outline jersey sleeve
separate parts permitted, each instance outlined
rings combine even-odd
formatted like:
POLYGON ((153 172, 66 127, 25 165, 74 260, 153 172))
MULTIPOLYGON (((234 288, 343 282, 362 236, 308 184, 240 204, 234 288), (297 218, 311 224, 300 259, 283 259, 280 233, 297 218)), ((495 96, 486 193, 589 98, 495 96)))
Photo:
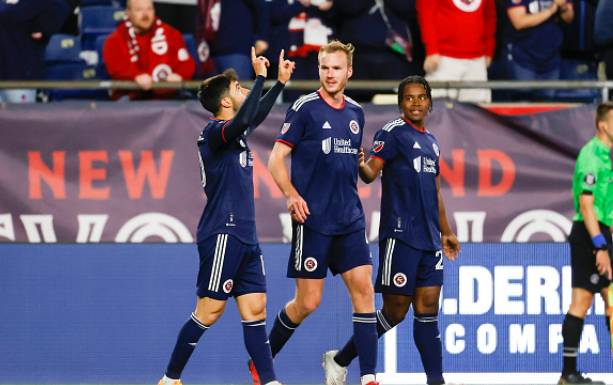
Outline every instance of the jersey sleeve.
POLYGON ((292 105, 287 111, 285 120, 281 128, 281 130, 276 140, 289 145, 294 148, 300 141, 304 132, 305 123, 306 119, 303 115, 304 107, 296 111, 292 105))
POLYGON ((587 194, 592 195, 594 192, 598 178, 598 173, 599 169, 597 159, 591 156, 586 156, 581 152, 577 161, 577 173, 579 185, 579 189, 581 194, 587 194))
POLYGON ((397 144, 395 139, 392 133, 384 130, 380 129, 375 135, 373 143, 372 148, 369 155, 371 157, 376 157, 382 160, 384 163, 396 156, 397 152, 397 144))

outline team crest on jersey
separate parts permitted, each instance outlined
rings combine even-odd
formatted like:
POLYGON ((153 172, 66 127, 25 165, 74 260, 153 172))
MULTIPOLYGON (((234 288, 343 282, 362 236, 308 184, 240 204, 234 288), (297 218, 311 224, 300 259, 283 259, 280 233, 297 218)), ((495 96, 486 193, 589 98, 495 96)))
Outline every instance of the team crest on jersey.
POLYGON ((407 278, 405 274, 401 273, 398 273, 394 275, 393 280, 395 286, 400 288, 405 286, 407 282, 407 278))
POLYGON ((358 134, 359 132, 359 125, 357 121, 353 120, 349 123, 349 125, 350 129, 353 134, 358 134))
POLYGON ((436 143, 433 143, 432 148, 433 146, 433 149, 438 157, 439 155, 440 157, 440 152, 438 147, 436 143))
POLYGON ((230 293, 233 287, 233 280, 231 279, 229 279, 225 281, 223 285, 223 291, 228 294, 229 293, 230 293))
POLYGON ((595 174, 590 172, 591 173, 587 173, 584 177, 584 184, 589 187, 591 187, 595 185, 597 180, 595 174))
POLYGON ((331 150, 331 139, 330 137, 328 138, 323 140, 322 143, 322 150, 324 153, 325 154, 329 154, 331 150))
POLYGON ((384 146, 384 141, 375 141, 373 144, 373 150, 376 154, 377 153, 382 150, 382 149, 384 146))
POLYGON ((465 12, 473 12, 477 10, 480 6, 482 2, 482 0, 453 0, 453 2, 456 6, 459 9, 465 12))
POLYGON ((316 270, 317 268, 317 261, 315 258, 311 257, 310 257, 306 259, 304 263, 305 270, 308 272, 312 272, 316 270))
POLYGON ((281 134, 285 134, 289 129, 290 127, 290 123, 284 123, 281 130, 281 134))

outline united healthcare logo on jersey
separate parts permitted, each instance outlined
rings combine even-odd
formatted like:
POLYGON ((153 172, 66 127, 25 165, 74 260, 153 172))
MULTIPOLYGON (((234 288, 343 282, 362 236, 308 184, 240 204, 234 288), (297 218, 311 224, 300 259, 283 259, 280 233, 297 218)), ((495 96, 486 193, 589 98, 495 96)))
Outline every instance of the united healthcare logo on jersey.
POLYGON ((240 153, 239 158, 240 165, 244 168, 248 166, 252 168, 254 160, 254 156, 252 152, 248 151, 244 151, 240 153))
POLYGON ((324 154, 329 154, 331 150, 331 137, 328 138, 323 140, 322 143, 322 150, 324 154))
POLYGON ((413 164, 414 168, 418 173, 423 171, 424 172, 436 173, 436 164, 435 160, 429 158, 424 156, 420 156, 413 159, 413 164))

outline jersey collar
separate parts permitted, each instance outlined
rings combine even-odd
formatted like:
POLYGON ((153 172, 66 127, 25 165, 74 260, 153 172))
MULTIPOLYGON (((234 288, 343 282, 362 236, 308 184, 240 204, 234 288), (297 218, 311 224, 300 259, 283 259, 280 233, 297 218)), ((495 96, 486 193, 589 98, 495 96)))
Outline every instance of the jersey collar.
POLYGON ((407 119, 402 115, 401 114, 401 118, 414 129, 422 133, 425 133, 426 131, 425 126, 423 130, 420 129, 416 127, 407 119))

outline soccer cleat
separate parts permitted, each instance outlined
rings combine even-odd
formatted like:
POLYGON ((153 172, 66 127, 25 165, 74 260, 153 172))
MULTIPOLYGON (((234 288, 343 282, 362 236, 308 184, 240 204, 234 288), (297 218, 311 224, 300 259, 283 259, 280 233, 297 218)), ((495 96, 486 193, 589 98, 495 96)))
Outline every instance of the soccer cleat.
MULTIPOLYGON (((174 380, 171 385, 182 385, 181 381, 179 380, 174 380)), ((164 378, 166 378, 166 376, 164 376, 158 383, 158 385, 165 385, 164 382, 164 378)))
POLYGON ((582 376, 580 372, 575 372, 570 374, 564 375, 561 376, 559 381, 558 384, 599 384, 604 385, 605 383, 601 381, 594 381, 589 378, 585 377, 582 376))
POLYGON ((325 371, 325 385, 345 385, 345 382, 347 374, 347 368, 341 366, 334 361, 334 357, 335 357, 338 351, 336 350, 332 350, 325 353, 322 357, 323 362, 322 365, 325 371))
POLYGON ((251 358, 248 359, 248 364, 249 370, 252 376, 253 380, 253 385, 261 385, 259 376, 251 358))

